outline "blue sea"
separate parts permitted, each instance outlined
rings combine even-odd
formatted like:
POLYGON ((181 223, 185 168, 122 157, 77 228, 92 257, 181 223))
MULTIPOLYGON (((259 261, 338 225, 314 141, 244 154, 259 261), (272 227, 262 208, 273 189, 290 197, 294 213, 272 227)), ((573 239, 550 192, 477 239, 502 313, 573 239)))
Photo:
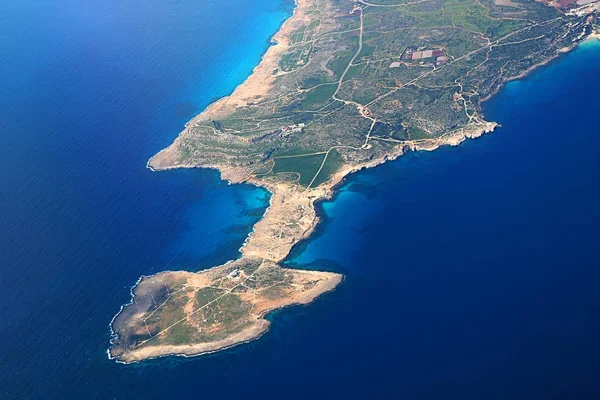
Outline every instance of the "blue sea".
POLYGON ((287 308, 269 315, 273 328, 260 340, 215 354, 194 358, 169 357, 132 365, 120 365, 107 358, 110 319, 130 297, 129 290, 139 277, 167 269, 201 270, 240 256, 238 250, 269 202, 268 192, 250 185, 226 185, 213 170, 177 170, 154 173, 144 167, 148 158, 174 140, 185 122, 217 98, 228 94, 247 77, 294 6, 290 0, 22 0, 0 4, 0 399, 146 399, 182 398, 515 399, 600 399, 600 265, 598 261, 600 182, 598 111, 600 44, 588 42, 522 80, 510 83, 483 108, 487 118, 503 124, 501 129, 480 139, 429 153, 412 153, 393 162, 350 176, 332 200, 318 205, 323 221, 312 238, 296 247, 286 263, 293 267, 326 269, 346 274, 341 287, 307 306, 287 308))

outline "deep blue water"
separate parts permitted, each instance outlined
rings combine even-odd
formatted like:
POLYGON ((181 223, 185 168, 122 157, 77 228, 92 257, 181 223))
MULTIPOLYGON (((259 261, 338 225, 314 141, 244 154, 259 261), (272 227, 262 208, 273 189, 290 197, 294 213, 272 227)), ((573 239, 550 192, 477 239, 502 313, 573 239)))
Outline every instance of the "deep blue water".
POLYGON ((246 77, 267 47, 267 41, 291 11, 291 3, 277 0, 167 1, 0 1, 0 332, 0 399, 30 399, 281 398, 549 399, 597 399, 600 392, 600 299, 597 254, 600 191, 597 116, 599 45, 587 44, 523 80, 511 83, 485 107, 486 117, 504 124, 496 133, 458 147, 411 155, 350 177, 335 199, 319 207, 325 218, 313 239, 295 249, 289 263, 339 271, 347 275, 339 289, 308 306, 287 309, 272 314, 273 329, 258 341, 220 353, 193 359, 165 358, 127 367, 106 359, 110 318, 129 297, 129 288, 139 276, 170 268, 201 269, 232 259, 269 199, 265 191, 245 185, 226 186, 214 172, 197 170, 152 173, 144 167, 148 157, 170 143, 186 121, 215 98, 227 94, 246 77))

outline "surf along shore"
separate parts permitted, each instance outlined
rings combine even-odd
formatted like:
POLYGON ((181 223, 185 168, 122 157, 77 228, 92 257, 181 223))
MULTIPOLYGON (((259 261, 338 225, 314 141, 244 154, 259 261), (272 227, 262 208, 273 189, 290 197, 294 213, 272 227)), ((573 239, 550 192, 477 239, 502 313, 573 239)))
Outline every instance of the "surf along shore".
POLYGON ((398 157, 409 151, 432 151, 443 145, 457 145, 469 138, 476 138, 496 129, 497 123, 483 121, 450 132, 437 138, 401 142, 385 155, 372 158, 365 162, 344 164, 329 180, 315 187, 304 188, 294 183, 260 179, 248 167, 229 165, 225 163, 193 163, 182 159, 179 153, 181 140, 196 123, 217 120, 219 116, 225 114, 267 95, 275 83, 276 77, 273 71, 277 69, 282 56, 291 45, 289 36, 308 21, 308 10, 312 0, 297 0, 294 12, 273 38, 274 45, 270 46, 252 73, 232 94, 217 101, 189 122, 174 143, 150 159, 147 166, 154 171, 178 168, 211 168, 219 170, 222 178, 232 183, 248 183, 266 188, 271 194, 270 204, 262 218, 255 226, 240 250, 242 258, 196 273, 181 271, 167 271, 141 278, 131 290, 132 298, 130 303, 122 307, 111 323, 112 340, 109 357, 125 364, 170 355, 194 356, 224 349, 259 338, 269 329, 269 322, 264 318, 270 311, 295 304, 308 304, 322 294, 335 289, 343 280, 343 276, 336 273, 283 268, 279 265, 287 257, 294 246, 311 235, 319 221, 314 203, 331 197, 335 189, 347 175, 364 168, 370 168, 398 157))

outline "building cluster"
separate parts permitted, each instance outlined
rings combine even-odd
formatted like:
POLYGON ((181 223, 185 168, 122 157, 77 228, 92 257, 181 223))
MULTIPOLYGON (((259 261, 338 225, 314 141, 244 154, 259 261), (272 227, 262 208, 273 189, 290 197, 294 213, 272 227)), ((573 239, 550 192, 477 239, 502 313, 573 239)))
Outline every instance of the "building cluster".
POLYGON ((360 13, 362 10, 362 6, 358 4, 354 4, 353 8, 349 11, 350 16, 351 15, 355 15, 360 14, 360 13))
POLYGON ((438 65, 448 62, 449 58, 445 54, 443 49, 439 49, 416 50, 411 48, 407 48, 404 52, 401 57, 402 60, 410 61, 425 62, 432 62, 438 65))
POLYGON ((299 123, 301 124, 293 124, 288 126, 282 127, 280 130, 282 138, 283 137, 296 133, 300 133, 305 125, 304 123, 299 123))
POLYGON ((372 113, 370 109, 368 107, 360 105, 357 105, 357 108, 359 112, 363 117, 368 118, 372 118, 372 113))
POLYGON ((599 0, 546 0, 546 2, 553 6, 563 8, 570 8, 579 6, 583 6, 595 3, 599 0))
POLYGON ((564 14, 568 15, 579 16, 579 17, 596 12, 600 12, 600 1, 596 0, 578 0, 575 7, 570 9, 569 11, 564 14))

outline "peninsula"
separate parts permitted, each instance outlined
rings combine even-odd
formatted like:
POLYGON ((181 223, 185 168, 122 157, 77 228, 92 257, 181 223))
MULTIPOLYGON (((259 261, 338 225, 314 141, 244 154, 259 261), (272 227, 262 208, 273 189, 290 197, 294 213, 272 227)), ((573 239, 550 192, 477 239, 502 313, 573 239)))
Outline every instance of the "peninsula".
POLYGON ((270 327, 265 317, 270 311, 294 304, 306 304, 341 283, 341 274, 285 268, 280 265, 295 244, 311 235, 318 222, 315 203, 332 195, 334 189, 349 173, 383 163, 409 151, 432 150, 443 145, 455 145, 495 129, 496 123, 484 119, 480 106, 507 81, 518 78, 578 44, 596 31, 599 2, 589 1, 574 5, 523 0, 298 0, 293 16, 283 25, 252 75, 229 96, 219 100, 189 122, 174 143, 147 162, 152 170, 201 167, 218 169, 225 180, 262 186, 272 193, 269 207, 243 245, 240 258, 201 272, 169 271, 141 278, 132 290, 132 300, 113 318, 110 357, 126 363, 168 355, 197 355, 223 349, 258 338, 270 327))

